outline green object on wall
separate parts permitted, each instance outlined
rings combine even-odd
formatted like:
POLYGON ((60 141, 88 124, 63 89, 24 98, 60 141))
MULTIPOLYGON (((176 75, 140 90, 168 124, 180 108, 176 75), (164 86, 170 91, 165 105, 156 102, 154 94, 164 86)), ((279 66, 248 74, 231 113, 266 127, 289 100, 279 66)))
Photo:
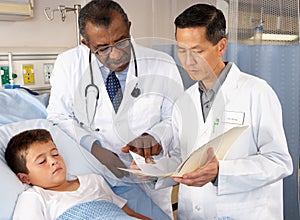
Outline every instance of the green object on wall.
MULTIPOLYGON (((8 84, 10 83, 9 80, 9 67, 7 66, 0 66, 1 79, 2 85, 8 84)), ((15 78, 18 76, 16 74, 12 74, 12 77, 15 78)))

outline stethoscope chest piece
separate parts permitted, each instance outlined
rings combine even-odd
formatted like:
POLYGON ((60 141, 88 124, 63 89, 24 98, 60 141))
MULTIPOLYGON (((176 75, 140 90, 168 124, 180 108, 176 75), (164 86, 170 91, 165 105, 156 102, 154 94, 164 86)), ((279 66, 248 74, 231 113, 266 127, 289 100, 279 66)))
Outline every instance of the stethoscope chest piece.
MULTIPOLYGON (((96 114, 99 96, 99 91, 100 93, 98 86, 94 83, 93 72, 91 61, 91 55, 92 53, 90 49, 89 54, 89 67, 90 71, 91 83, 86 86, 85 90, 86 106, 86 111, 89 125, 91 129, 91 127, 94 121, 95 114, 96 114), (95 99, 94 106, 94 108, 89 109, 88 107, 89 105, 88 104, 90 97, 95 99), (90 94, 94 94, 90 96, 87 95, 90 94)), ((134 88, 131 93, 132 98, 136 98, 141 95, 141 90, 138 86, 138 84, 137 82, 134 88)), ((132 45, 132 50, 134 58, 135 75, 137 79, 138 77, 138 71, 136 57, 135 52, 133 47, 132 45)))
POLYGON ((138 98, 136 97, 140 96, 141 92, 141 89, 136 86, 138 85, 137 83, 131 93, 131 96, 135 98, 138 98))

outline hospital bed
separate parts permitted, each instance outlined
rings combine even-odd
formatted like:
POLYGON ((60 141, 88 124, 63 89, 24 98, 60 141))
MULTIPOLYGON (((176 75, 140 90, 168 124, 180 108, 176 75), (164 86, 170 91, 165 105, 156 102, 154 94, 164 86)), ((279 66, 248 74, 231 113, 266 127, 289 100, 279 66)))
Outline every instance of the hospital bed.
MULTIPOLYGON (((0 185, 0 220, 11 220, 14 208, 18 195, 28 187, 21 183, 14 173, 10 169, 7 165, 4 156, 5 149, 8 142, 11 137, 16 134, 29 129, 43 128, 49 130, 61 154, 64 158, 67 167, 68 173, 75 175, 79 175, 87 173, 92 173, 103 174, 115 193, 128 200, 127 205, 131 208, 140 212, 146 215, 164 215, 162 212, 139 187, 130 187, 125 183, 110 177, 112 175, 108 169, 104 166, 95 158, 59 128, 46 120, 46 108, 50 94, 34 95, 23 89, 0 89, 0 101, 1 105, 0 112, 0 171, 1 178, 0 185)), ((112 214, 114 217, 116 213, 112 212, 105 215, 112 214)), ((112 210, 106 208, 103 210, 112 210)))
MULTIPOLYGON (((0 220, 11 220, 15 205, 19 194, 25 190, 28 186, 22 184, 14 173, 10 169, 7 165, 4 157, 4 153, 8 142, 11 137, 25 130, 38 128, 47 129, 51 134, 55 143, 64 159, 69 174, 76 175, 80 175, 88 173, 96 173, 104 176, 114 192, 120 196, 128 200, 127 204, 130 208, 147 216, 153 217, 160 220, 169 219, 150 199, 139 187, 132 187, 128 184, 124 180, 120 181, 112 177, 112 173, 104 166, 91 154, 78 144, 58 127, 49 122, 46 118, 47 117, 46 108, 49 98, 49 94, 35 95, 31 94, 30 90, 20 89, 0 89, 0 165, 0 220)), ((86 214, 94 213, 91 209, 98 211, 97 216, 106 216, 102 218, 94 218, 94 216, 82 217, 82 204, 79 204, 80 213, 78 210, 78 206, 73 207, 75 211, 66 210, 67 216, 71 216, 71 218, 59 218, 59 220, 94 219, 103 219, 107 220, 112 219, 117 219, 128 220, 133 218, 127 217, 117 217, 122 214, 116 209, 105 203, 101 204, 96 204, 92 202, 88 209, 84 203, 86 214)), ((178 186, 173 189, 173 197, 172 199, 173 205, 177 203, 177 194, 178 186)), ((211 218, 210 220, 233 220, 229 217, 211 218)))

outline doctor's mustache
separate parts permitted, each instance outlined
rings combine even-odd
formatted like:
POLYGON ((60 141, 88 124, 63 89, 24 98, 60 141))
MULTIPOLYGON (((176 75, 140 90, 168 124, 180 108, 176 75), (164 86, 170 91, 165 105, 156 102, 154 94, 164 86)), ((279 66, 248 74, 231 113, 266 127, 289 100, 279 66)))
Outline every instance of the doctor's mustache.
POLYGON ((118 66, 120 63, 124 65, 124 64, 129 63, 130 59, 130 55, 128 54, 124 54, 124 55, 119 58, 121 59, 114 59, 108 58, 106 61, 106 65, 111 66, 118 66))

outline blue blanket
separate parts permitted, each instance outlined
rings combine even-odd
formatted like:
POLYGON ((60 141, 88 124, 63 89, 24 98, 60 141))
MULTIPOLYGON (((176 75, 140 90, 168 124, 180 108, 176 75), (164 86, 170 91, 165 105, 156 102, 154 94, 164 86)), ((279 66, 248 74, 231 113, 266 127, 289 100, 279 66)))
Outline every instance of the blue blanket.
POLYGON ((114 204, 109 202, 101 201, 89 201, 91 202, 82 203, 74 206, 65 211, 62 215, 61 215, 55 220, 136 220, 136 218, 129 216, 120 208, 114 204))

